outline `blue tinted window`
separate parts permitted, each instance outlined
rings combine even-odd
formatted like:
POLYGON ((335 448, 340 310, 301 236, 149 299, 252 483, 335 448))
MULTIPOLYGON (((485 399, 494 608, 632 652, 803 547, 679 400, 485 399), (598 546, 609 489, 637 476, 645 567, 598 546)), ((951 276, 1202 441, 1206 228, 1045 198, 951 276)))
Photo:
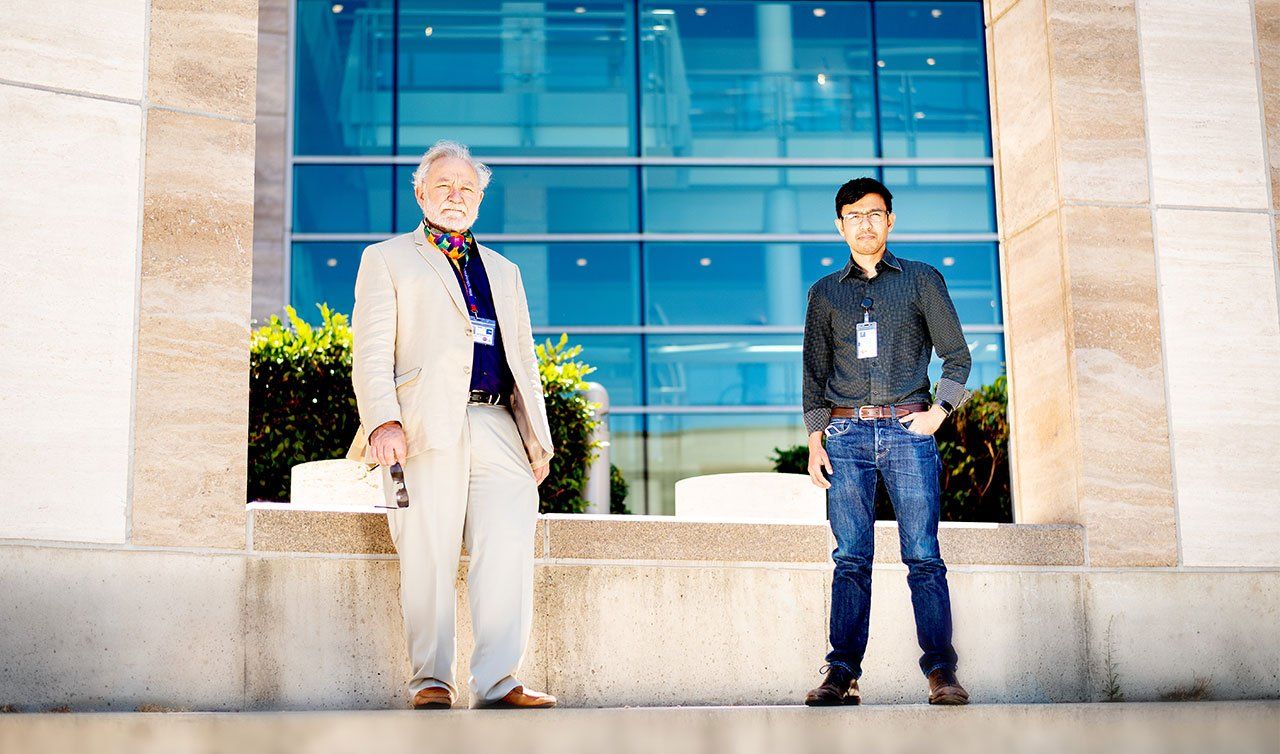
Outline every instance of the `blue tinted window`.
POLYGON ((971 168, 967 167, 913 168, 890 167, 884 169, 883 182, 893 195, 896 220, 894 231, 900 233, 940 233, 995 232, 992 170, 985 167, 971 168))
MULTIPOLYGON (((636 335, 587 335, 569 334, 570 345, 579 344, 583 346, 581 358, 596 369, 586 380, 601 383, 609 393, 612 406, 632 406, 643 405, 641 337, 636 335)), ((535 342, 558 341, 559 331, 552 329, 548 331, 540 331, 535 334, 535 342)))
MULTIPOLYGON (((989 384, 1005 373, 1004 339, 1001 333, 965 331, 972 358, 972 368, 966 386, 972 390, 989 384)), ((929 373, 931 384, 935 384, 941 376, 942 362, 935 354, 930 366, 929 373)))
POLYGON ((944 278, 961 322, 966 325, 978 325, 999 324, 1002 320, 997 249, 995 243, 973 244, 891 244, 894 253, 901 257, 928 263, 940 271, 944 278))
POLYGON ((327 303, 333 310, 351 316, 354 301, 353 284, 365 243, 313 242, 294 242, 291 251, 291 285, 290 300, 300 316, 310 321, 320 322, 318 304, 327 303))
MULTIPOLYGON (((637 175, 635 168, 605 166, 595 167, 509 166, 493 166, 493 177, 485 193, 474 229, 477 235, 491 234, 606 233, 636 232, 638 223, 637 175)), ((410 230, 422 217, 412 190, 412 176, 415 166, 400 166, 397 184, 397 225, 410 230)))
POLYGON ((392 0, 297 0, 295 34, 296 57, 294 91, 294 152, 303 155, 390 154, 392 145, 393 31, 392 0))
POLYGON ((649 402, 653 405, 798 405, 801 401, 801 335, 728 335, 651 335, 646 337, 649 383, 649 402))
POLYGON ((771 471, 774 448, 804 444, 806 435, 799 412, 791 414, 653 414, 646 417, 646 439, 650 495, 648 499, 649 513, 674 515, 674 485, 680 479, 709 474, 771 471))
POLYGON ((441 137, 466 142, 479 154, 573 154, 621 155, 634 153, 634 59, 630 4, 621 2, 523 3, 489 1, 399 0, 398 147, 400 153, 420 152, 441 137))
POLYGON ((982 6, 978 3, 944 2, 877 2, 875 8, 883 155, 890 157, 928 157, 939 158, 990 156, 987 80, 982 6))
POLYGON ((878 176, 872 168, 806 168, 718 167, 647 167, 645 171, 645 231, 650 232, 750 233, 828 233, 834 236, 834 197, 842 183, 859 176, 878 176))
POLYGON ((783 3, 644 2, 641 7, 644 154, 654 155, 759 157, 802 156, 837 158, 875 155, 875 124, 869 7, 865 2, 840 2, 817 6, 811 2, 783 3))
POLYGON ((639 323, 640 297, 638 245, 632 244, 603 244, 599 243, 551 244, 504 243, 496 245, 499 252, 519 266, 529 305, 533 326, 574 326, 633 325, 639 323))
POLYGON ((392 186, 393 170, 389 165, 365 166, 340 166, 303 164, 294 166, 293 233, 390 233, 392 229, 393 192, 401 189, 392 186))
POLYGON ((847 248, 841 242, 832 244, 758 243, 654 243, 644 245, 647 324, 664 325, 740 325, 799 326, 803 324, 808 289, 818 278, 843 266, 848 256, 847 248))

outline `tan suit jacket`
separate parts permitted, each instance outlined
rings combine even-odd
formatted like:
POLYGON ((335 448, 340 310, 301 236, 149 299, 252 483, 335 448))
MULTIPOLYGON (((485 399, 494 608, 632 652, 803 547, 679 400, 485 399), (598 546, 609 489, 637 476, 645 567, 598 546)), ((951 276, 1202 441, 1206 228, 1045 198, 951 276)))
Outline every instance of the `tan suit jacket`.
MULTIPOLYGON (((463 296, 450 262, 426 237, 421 226, 414 231, 365 248, 354 289, 352 378, 361 425, 346 457, 371 464, 367 434, 388 421, 400 421, 406 433, 409 456, 459 443, 470 391, 473 350, 472 330, 463 296)), ((491 287, 506 359, 515 381, 510 407, 532 468, 548 463, 554 451, 542 392, 526 296, 518 266, 481 244, 479 249, 491 287)))

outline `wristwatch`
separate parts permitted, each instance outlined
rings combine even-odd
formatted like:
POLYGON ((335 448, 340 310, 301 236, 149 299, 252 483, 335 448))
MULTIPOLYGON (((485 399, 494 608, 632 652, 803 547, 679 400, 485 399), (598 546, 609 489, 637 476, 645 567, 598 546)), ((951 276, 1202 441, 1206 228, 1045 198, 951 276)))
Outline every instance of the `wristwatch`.
POLYGON ((947 416, 949 416, 954 412, 955 408, 948 402, 944 400, 937 400, 934 404, 941 407, 944 411, 947 416))

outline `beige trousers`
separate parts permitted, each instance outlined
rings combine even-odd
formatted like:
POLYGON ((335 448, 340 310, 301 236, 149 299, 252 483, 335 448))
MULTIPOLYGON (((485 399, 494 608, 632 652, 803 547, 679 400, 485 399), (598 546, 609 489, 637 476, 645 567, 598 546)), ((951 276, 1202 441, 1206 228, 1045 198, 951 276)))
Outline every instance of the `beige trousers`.
MULTIPOLYGON (((403 464, 410 507, 387 512, 390 532, 399 557, 401 580, 400 594, 411 669, 410 693, 434 686, 455 690, 455 582, 463 540, 469 554, 468 587, 474 642, 469 681, 473 704, 500 699, 521 683, 515 678, 527 646, 532 618, 533 543, 539 502, 536 481, 509 408, 470 404, 457 447, 416 453, 403 464)), ((382 470, 389 506, 394 504, 390 473, 382 470)))

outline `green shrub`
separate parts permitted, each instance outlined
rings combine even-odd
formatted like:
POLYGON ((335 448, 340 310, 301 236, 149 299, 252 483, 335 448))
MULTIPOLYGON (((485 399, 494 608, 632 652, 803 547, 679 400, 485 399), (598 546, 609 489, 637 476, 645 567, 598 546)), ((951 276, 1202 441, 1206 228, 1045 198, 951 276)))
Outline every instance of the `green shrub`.
MULTIPOLYGON (((314 326, 301 319, 291 307, 286 309, 286 322, 275 316, 252 334, 251 348, 248 499, 288 501, 290 469, 299 463, 343 457, 360 424, 351 385, 351 334, 347 317, 320 304, 321 324, 314 326)), ((586 400, 584 378, 593 368, 578 360, 582 346, 569 347, 566 335, 560 341, 537 346, 540 372, 556 454, 549 475, 540 488, 542 512, 581 512, 587 505, 582 498, 586 469, 596 453, 590 437, 596 425, 595 406, 586 400)), ((627 484, 614 469, 611 507, 617 508, 625 498, 627 484)))
POLYGON ((610 514, 626 514, 630 513, 625 501, 629 493, 629 485, 618 466, 611 464, 610 507, 610 514))
MULTIPOLYGON (((943 469, 941 509, 941 520, 953 521, 1012 522, 1012 512, 1008 462, 1007 381, 1002 375, 991 384, 976 391, 970 400, 943 423, 936 434, 943 469)), ((776 448, 771 458, 776 472, 807 474, 808 449, 805 444, 787 448, 776 448)), ((894 515, 882 482, 877 484, 876 519, 893 521, 894 515)))
POLYGON ((251 353, 248 473, 248 495, 250 500, 288 501, 290 468, 302 462, 343 457, 359 423, 351 381, 351 334, 346 317, 321 304, 322 323, 315 327, 298 317, 291 307, 286 310, 287 325, 276 315, 252 334, 251 353))
POLYGON ((583 346, 568 346, 568 336, 562 334, 557 344, 549 340, 536 346, 547 412, 556 453, 552 461, 549 477, 541 486, 541 512, 578 513, 585 511, 587 503, 582 497, 588 465, 595 459, 597 444, 590 439, 597 423, 595 416, 596 405, 587 401, 585 378, 595 369, 578 360, 583 346))

